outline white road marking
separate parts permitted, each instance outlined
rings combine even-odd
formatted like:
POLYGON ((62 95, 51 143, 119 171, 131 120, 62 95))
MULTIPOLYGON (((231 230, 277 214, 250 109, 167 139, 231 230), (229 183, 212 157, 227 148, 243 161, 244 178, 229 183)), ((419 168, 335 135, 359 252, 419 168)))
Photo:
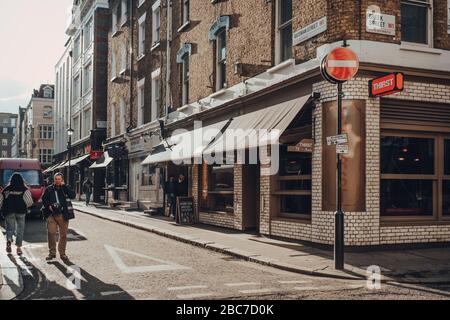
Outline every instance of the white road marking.
POLYGON ((300 284, 311 283, 311 281, 303 280, 289 280, 287 281, 277 281, 281 284, 300 284))
POLYGON ((188 286, 172 287, 166 288, 170 291, 180 291, 184 290, 199 289, 204 289, 208 287, 204 285, 191 285, 193 286, 188 286))
POLYGON ((273 289, 254 289, 252 290, 241 290, 238 292, 245 294, 249 294, 266 293, 272 292, 275 290, 273 289))
POLYGON ((15 256, 16 262, 20 269, 23 276, 28 276, 33 277, 33 272, 32 274, 33 266, 29 266, 26 264, 24 262, 19 256, 15 256))
POLYGON ((190 299, 206 297, 214 295, 214 293, 193 293, 195 294, 178 295, 177 298, 182 300, 186 300, 190 299))
POLYGON ((224 285, 230 287, 247 286, 256 286, 261 284, 262 283, 254 282, 243 282, 241 283, 227 283, 224 285))
POLYGON ((117 248, 107 245, 105 245, 105 248, 108 252, 112 258, 118 269, 123 273, 139 273, 154 272, 165 271, 186 270, 190 270, 191 268, 184 266, 168 261, 163 260, 123 249, 117 248), (138 266, 127 266, 122 259, 119 254, 119 252, 126 253, 124 254, 132 255, 159 263, 158 265, 138 266))

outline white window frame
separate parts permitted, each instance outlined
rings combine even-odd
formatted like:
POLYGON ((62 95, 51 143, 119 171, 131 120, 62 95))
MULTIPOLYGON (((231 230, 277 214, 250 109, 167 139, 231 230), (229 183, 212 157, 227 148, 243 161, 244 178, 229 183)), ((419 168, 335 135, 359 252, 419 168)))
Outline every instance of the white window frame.
POLYGON ((42 140, 53 140, 54 138, 54 127, 55 126, 46 124, 47 125, 39 125, 39 138, 42 140))
POLYGON ((83 46, 85 52, 91 45, 93 40, 93 17, 91 17, 84 27, 83 36, 83 46))
POLYGON ((275 11, 275 64, 279 64, 285 61, 282 56, 282 49, 281 51, 282 43, 282 39, 281 32, 284 26, 286 26, 290 23, 292 26, 293 24, 293 16, 291 20, 286 22, 282 25, 280 25, 281 21, 281 14, 282 14, 281 10, 282 0, 276 0, 275 5, 276 6, 275 11))
POLYGON ((183 26, 189 23, 190 21, 190 1, 188 0, 182 0, 183 2, 182 18, 183 26))
POLYGON ((152 47, 157 47, 160 42, 160 37, 161 19, 160 0, 158 0, 153 4, 152 9, 152 47))
POLYGON ((217 36, 215 41, 216 43, 216 59, 215 63, 216 65, 216 91, 218 91, 226 88, 227 86, 226 75, 227 63, 226 63, 228 52, 228 36, 226 28, 222 28, 217 32, 217 36), (221 46, 221 34, 224 33, 225 37, 225 59, 223 60, 218 59, 221 55, 219 51, 221 46), (221 82, 223 74, 222 65, 225 64, 225 79, 224 83, 221 82))
POLYGON ((83 91, 82 89, 83 95, 84 95, 88 93, 92 90, 92 81, 93 77, 92 66, 92 62, 89 62, 83 69, 83 80, 84 78, 83 85, 83 91))
POLYGON ((433 20, 433 0, 418 1, 416 0, 401 0, 400 2, 400 6, 404 3, 409 3, 412 5, 426 6, 428 7, 427 16, 427 24, 428 22, 427 31, 427 43, 421 43, 402 41, 401 42, 402 45, 419 46, 424 47, 428 47, 432 48, 434 43, 433 20))
POLYGON ((8 154, 6 150, 2 150, 2 158, 7 158, 8 156, 8 154))
POLYGON ((151 117, 150 122, 152 122, 156 120, 158 116, 158 108, 160 107, 161 97, 161 69, 159 68, 154 71, 153 71, 151 75, 152 81, 152 91, 151 112, 151 117))
POLYGON ((118 12, 119 4, 117 4, 112 10, 112 34, 113 38, 119 31, 118 24, 118 12))
POLYGON ((138 7, 139 9, 142 5, 143 4, 144 4, 146 0, 139 0, 138 3, 138 7))
POLYGON ((115 52, 112 52, 111 57, 111 81, 113 81, 117 79, 117 65, 116 56, 115 52))
POLYGON ((127 23, 128 19, 128 0, 121 0, 121 26, 123 26, 127 23))
POLYGON ((82 117, 82 132, 83 138, 90 136, 90 132, 92 128, 92 110, 89 106, 89 108, 83 110, 81 115, 82 117), (89 121, 87 124, 86 118, 86 114, 89 113, 89 121))
POLYGON ((73 63, 75 64, 81 57, 81 32, 75 39, 73 43, 73 63))
POLYGON ((116 135, 116 105, 114 102, 111 106, 111 137, 115 137, 116 135))
POLYGON ((123 75, 125 74, 128 68, 128 55, 127 44, 125 43, 123 43, 121 49, 121 67, 120 74, 123 75))
POLYGON ((138 81, 138 126, 142 126, 145 122, 145 78, 144 78, 138 81))
POLYGON ((80 99, 81 98, 80 91, 81 79, 79 74, 75 76, 73 82, 73 96, 74 100, 73 103, 77 103, 80 99))
POLYGON ((124 134, 126 129, 125 113, 126 111, 126 102, 124 97, 121 97, 120 100, 120 134, 124 134))
POLYGON ((146 34, 146 27, 145 23, 146 19, 146 13, 145 13, 139 18, 138 23, 138 60, 139 60, 145 56, 145 52, 146 34))
POLYGON ((8 139, 2 139, 2 146, 8 146, 8 139))

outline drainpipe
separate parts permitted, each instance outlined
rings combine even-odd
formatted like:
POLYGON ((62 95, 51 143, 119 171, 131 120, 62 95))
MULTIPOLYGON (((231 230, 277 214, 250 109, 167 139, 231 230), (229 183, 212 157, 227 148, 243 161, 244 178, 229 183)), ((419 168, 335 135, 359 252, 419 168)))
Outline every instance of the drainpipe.
POLYGON ((172 29, 172 0, 166 0, 167 10, 167 34, 166 57, 166 90, 165 115, 167 116, 168 111, 168 107, 171 106, 171 89, 170 85, 171 81, 171 47, 173 38, 172 29))
MULTIPOLYGON (((130 77, 129 100, 129 119, 130 119, 128 128, 131 129, 133 125, 133 95, 133 48, 134 38, 133 21, 134 17, 133 10, 133 0, 129 0, 129 9, 130 7, 129 14, 129 30, 130 34, 129 45, 129 71, 130 77)), ((130 201, 130 185, 133 181, 130 172, 130 160, 128 157, 128 165, 127 172, 128 184, 127 200, 130 201)), ((125 132, 125 137, 127 134, 125 132)))

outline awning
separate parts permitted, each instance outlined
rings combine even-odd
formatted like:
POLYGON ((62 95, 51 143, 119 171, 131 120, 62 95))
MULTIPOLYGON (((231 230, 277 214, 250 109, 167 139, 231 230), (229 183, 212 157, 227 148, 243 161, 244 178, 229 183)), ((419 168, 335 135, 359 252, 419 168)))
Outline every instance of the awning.
POLYGON ((104 153, 100 159, 99 159, 93 164, 88 168, 92 169, 97 169, 106 168, 114 159, 111 157, 110 157, 108 152, 104 152, 104 153))
MULTIPOLYGON (((90 156, 88 155, 83 155, 83 156, 75 158, 70 160, 70 165, 71 167, 76 165, 80 163, 84 160, 88 158, 90 156)), ((60 168, 70 167, 69 166, 69 161, 66 161, 64 164, 59 167, 60 168)))
POLYGON ((55 170, 58 165, 59 167, 60 163, 53 165, 48 168, 47 169, 42 172, 44 173, 49 173, 55 170))
POLYGON ((66 166, 67 161, 64 161, 54 167, 52 170, 55 170, 63 168, 66 166))
POLYGON ((203 153, 206 154, 218 153, 237 150, 244 150, 248 148, 253 148, 265 145, 270 145, 278 143, 280 137, 289 126, 302 109, 308 102, 311 96, 307 95, 300 98, 284 102, 274 106, 266 108, 237 117, 233 119, 223 134, 206 148, 203 153))
POLYGON ((175 131, 175 135, 169 138, 164 142, 155 147, 152 152, 141 164, 144 165, 168 162, 171 161, 177 164, 180 164, 187 161, 190 162, 190 159, 196 157, 201 157, 204 149, 215 139, 221 135, 225 127, 231 120, 225 120, 212 125, 177 134, 177 130, 175 131))

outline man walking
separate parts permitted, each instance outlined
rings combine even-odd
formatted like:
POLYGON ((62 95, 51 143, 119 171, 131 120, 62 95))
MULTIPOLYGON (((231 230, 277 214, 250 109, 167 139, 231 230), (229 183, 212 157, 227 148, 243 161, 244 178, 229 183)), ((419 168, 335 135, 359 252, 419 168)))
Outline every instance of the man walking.
POLYGON ((42 198, 43 206, 43 213, 47 220, 48 238, 49 256, 46 258, 47 262, 56 258, 56 234, 59 229, 59 235, 58 250, 61 258, 64 262, 68 262, 69 260, 66 254, 67 233, 69 225, 69 220, 74 219, 74 212, 70 200, 75 198, 75 193, 69 186, 65 185, 63 176, 60 172, 54 175, 54 181, 52 185, 47 188, 42 198))
POLYGON ((92 193, 93 185, 89 178, 87 177, 84 182, 82 188, 85 195, 85 200, 86 206, 88 206, 90 202, 90 198, 92 193))

